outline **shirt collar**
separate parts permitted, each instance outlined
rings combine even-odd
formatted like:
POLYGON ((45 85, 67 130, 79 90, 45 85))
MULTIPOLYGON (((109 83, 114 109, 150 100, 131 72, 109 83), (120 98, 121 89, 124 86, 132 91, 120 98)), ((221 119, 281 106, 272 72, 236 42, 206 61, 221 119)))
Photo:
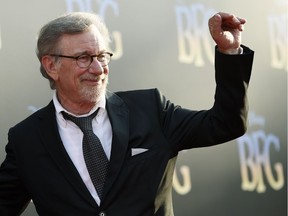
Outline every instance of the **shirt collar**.
MULTIPOLYGON (((89 113, 78 116, 76 117, 82 117, 89 116, 91 114, 99 108, 99 113, 101 113, 105 111, 106 102, 105 95, 104 93, 100 98, 99 102, 91 109, 89 113)), ((60 103, 57 97, 57 95, 56 90, 53 95, 53 101, 55 108, 57 117, 62 116, 61 112, 64 111, 69 114, 73 116, 75 116, 76 115, 66 110, 60 103)))

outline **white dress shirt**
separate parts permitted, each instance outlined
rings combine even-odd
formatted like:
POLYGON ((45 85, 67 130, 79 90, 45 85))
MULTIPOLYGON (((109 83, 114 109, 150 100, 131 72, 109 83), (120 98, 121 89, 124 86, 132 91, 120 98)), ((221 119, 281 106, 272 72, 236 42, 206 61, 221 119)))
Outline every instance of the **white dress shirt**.
MULTIPOLYGON (((56 111, 56 116, 59 132, 64 146, 68 154, 75 166, 82 179, 86 186, 98 205, 100 205, 100 200, 92 182, 85 163, 83 155, 82 146, 83 133, 77 125, 71 121, 67 120, 62 116, 61 112, 64 111, 74 116, 74 115, 63 108, 58 99, 57 100, 56 91, 53 96, 53 101, 56 111)), ((105 108, 106 102, 105 96, 104 94, 99 103, 88 113, 77 117, 81 117, 88 116, 99 108, 100 108, 96 117, 92 121, 93 132, 98 136, 103 146, 105 152, 107 156, 108 160, 110 160, 111 149, 112 141, 112 129, 108 114, 105 108)))

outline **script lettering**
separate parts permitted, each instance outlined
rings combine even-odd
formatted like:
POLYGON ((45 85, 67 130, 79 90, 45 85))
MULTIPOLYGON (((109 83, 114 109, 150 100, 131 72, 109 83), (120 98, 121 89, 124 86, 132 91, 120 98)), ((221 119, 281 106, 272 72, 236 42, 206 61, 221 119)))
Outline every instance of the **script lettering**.
POLYGON ((181 179, 183 180, 183 184, 181 184, 175 170, 173 177, 173 187, 178 194, 183 195, 184 195, 190 192, 192 187, 192 184, 190 174, 190 168, 187 166, 182 166, 180 167, 181 179))
POLYGON ((181 5, 175 6, 176 20, 177 25, 178 41, 178 47, 179 51, 178 58, 179 62, 189 64, 193 64, 197 67, 201 67, 205 66, 205 62, 204 55, 207 57, 209 62, 213 64, 214 56, 214 47, 211 42, 208 26, 207 24, 208 20, 215 11, 211 9, 206 9, 203 4, 192 4, 191 6, 181 5))
POLYGON ((281 15, 275 16, 269 16, 268 19, 270 43, 271 59, 271 67, 278 69, 283 69, 287 71, 288 73, 288 39, 287 30, 288 16, 286 13, 281 15))
POLYGON ((273 148, 278 152, 280 151, 280 143, 279 138, 272 134, 267 134, 262 130, 258 130, 250 134, 246 134, 238 139, 238 143, 240 160, 241 171, 242 181, 242 186, 241 186, 244 191, 253 191, 255 190, 259 193, 264 193, 266 190, 266 186, 264 182, 264 178, 265 176, 270 186, 275 190, 280 190, 284 185, 284 175, 283 166, 280 162, 276 162, 272 170, 271 164, 270 155, 273 148))

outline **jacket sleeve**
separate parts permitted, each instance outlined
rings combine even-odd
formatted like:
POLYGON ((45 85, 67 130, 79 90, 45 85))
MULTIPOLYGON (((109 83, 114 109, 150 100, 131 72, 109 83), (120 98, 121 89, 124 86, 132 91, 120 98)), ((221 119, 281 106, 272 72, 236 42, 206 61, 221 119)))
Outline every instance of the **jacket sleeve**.
MULTIPOLYGON (((29 203, 30 199, 28 194, 22 184, 19 178, 17 171, 17 164, 15 156, 12 145, 9 141, 5 149, 7 154, 5 159, 0 168, 0 216, 20 215, 25 209, 29 203)), ((11 134, 9 131, 9 137, 11 134)))
POLYGON ((162 118, 163 126, 166 136, 171 143, 172 147, 176 153, 177 152, 186 149, 209 146, 227 142, 240 136, 246 132, 246 124, 248 112, 247 90, 250 79, 252 67, 254 52, 243 45, 243 54, 239 55, 226 55, 221 53, 216 50, 215 57, 215 73, 216 87, 214 99, 214 103, 211 109, 198 111, 198 110, 185 109, 175 105, 169 101, 162 95, 159 96, 162 111, 162 118))

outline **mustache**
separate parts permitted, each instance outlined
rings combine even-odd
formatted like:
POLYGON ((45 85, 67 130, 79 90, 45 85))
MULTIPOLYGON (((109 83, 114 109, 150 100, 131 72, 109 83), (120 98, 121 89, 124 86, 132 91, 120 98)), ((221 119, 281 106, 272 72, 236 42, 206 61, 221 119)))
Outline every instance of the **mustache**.
POLYGON ((87 80, 98 81, 103 78, 100 77, 102 76, 98 76, 93 74, 86 74, 80 77, 82 78, 79 79, 83 80, 87 80))

